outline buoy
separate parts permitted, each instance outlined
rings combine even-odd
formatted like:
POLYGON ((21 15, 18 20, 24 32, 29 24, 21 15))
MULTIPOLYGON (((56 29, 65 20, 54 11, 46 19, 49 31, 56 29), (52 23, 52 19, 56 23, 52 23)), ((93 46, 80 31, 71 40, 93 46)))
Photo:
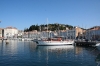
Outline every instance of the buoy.
POLYGON ((9 44, 9 42, 10 41, 6 40, 6 44, 9 44))
POLYGON ((6 42, 6 44, 9 44, 9 42, 6 42))

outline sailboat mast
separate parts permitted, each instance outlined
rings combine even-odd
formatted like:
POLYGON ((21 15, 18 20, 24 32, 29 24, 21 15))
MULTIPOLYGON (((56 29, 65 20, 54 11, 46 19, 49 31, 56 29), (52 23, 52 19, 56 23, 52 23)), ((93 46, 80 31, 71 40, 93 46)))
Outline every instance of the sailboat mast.
POLYGON ((47 19, 47 33, 48 31, 48 17, 47 19))
POLYGON ((47 20, 47 39, 49 37, 48 34, 48 17, 47 20))

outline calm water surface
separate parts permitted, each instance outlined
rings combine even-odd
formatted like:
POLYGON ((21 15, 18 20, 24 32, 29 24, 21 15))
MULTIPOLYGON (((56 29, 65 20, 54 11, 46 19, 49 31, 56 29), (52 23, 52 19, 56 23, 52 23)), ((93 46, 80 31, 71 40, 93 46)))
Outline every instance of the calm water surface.
POLYGON ((5 41, 0 41, 0 66, 100 66, 98 62, 100 62, 100 50, 98 50, 98 49, 94 47, 95 48, 91 47, 77 47, 69 45, 61 46, 37 46, 34 42, 30 41, 31 42, 27 41, 24 42, 20 41, 10 41, 9 44, 5 44, 5 41))

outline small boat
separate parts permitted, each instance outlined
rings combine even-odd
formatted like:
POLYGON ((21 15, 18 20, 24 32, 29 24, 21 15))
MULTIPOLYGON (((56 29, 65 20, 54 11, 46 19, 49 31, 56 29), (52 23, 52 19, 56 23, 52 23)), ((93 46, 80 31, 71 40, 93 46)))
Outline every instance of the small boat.
POLYGON ((98 43, 94 46, 96 46, 99 51, 100 49, 100 43, 98 43))
POLYGON ((97 43, 96 46, 100 46, 100 43, 97 43))

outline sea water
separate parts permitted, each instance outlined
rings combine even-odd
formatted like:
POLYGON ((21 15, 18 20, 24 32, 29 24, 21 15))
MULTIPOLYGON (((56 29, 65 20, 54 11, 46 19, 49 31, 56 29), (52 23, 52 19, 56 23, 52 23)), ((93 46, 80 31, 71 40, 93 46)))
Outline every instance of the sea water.
POLYGON ((99 56, 100 56, 100 50, 99 50, 95 47, 82 47, 70 45, 58 46, 37 46, 36 43, 35 43, 32 41, 22 41, 12 40, 8 42, 10 43, 6 44, 5 41, 1 41, 0 39, 0 66, 100 66, 99 64, 100 60, 100 57, 96 57, 99 56))

